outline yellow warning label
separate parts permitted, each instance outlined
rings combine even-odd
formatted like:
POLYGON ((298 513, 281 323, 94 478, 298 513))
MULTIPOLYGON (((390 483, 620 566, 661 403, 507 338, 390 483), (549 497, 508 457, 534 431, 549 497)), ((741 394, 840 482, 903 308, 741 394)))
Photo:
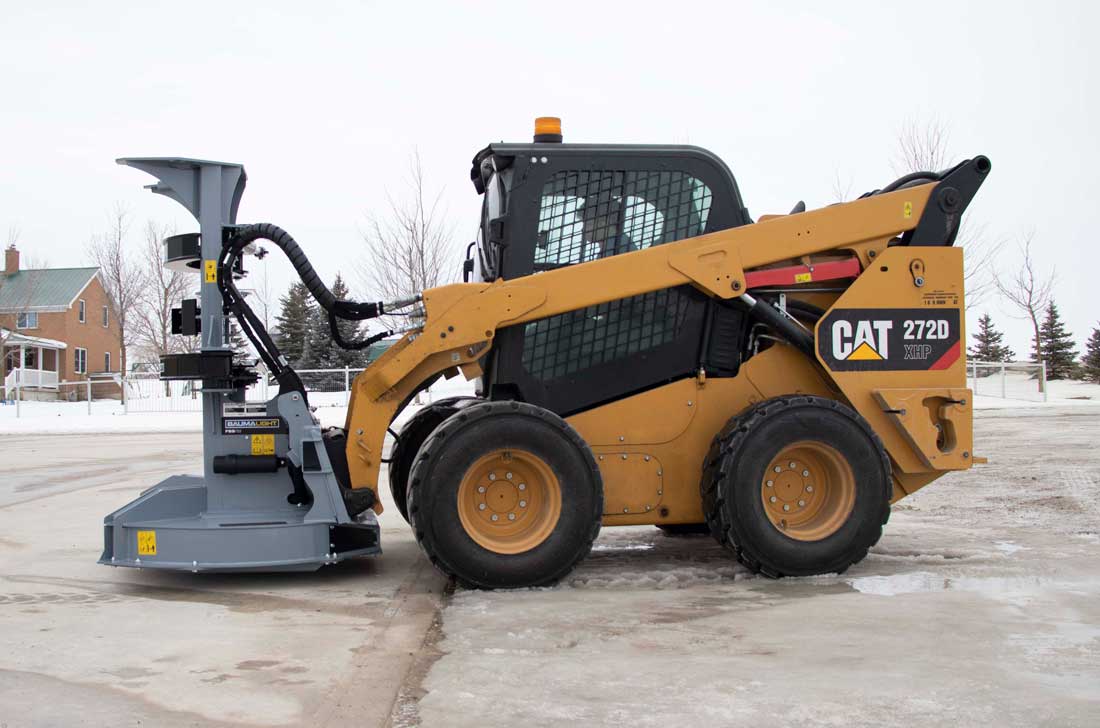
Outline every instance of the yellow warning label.
POLYGON ((205 283, 215 283, 217 280, 217 269, 215 260, 204 260, 205 283))
POLYGON ((812 273, 808 272, 803 273, 799 273, 794 276, 795 283, 806 283, 812 281, 812 273))
POLYGON ((157 551, 156 538, 156 531, 137 531, 137 551, 138 555, 156 555, 157 551))
POLYGON ((847 358, 848 361, 858 360, 881 360, 884 358, 869 344, 863 341, 847 358))
POLYGON ((913 206, 911 202, 905 202, 903 206, 903 217, 906 219, 911 219, 913 211, 913 206))
POLYGON ((251 455, 275 455, 274 434, 258 434, 251 436, 251 455))

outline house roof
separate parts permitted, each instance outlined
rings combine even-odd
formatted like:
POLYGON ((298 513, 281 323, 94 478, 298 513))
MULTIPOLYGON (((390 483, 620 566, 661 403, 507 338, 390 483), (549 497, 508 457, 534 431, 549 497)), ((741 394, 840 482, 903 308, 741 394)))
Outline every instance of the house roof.
POLYGON ((77 296, 98 272, 98 267, 62 268, 21 270, 10 274, 0 274, 0 312, 7 313, 40 310, 62 310, 68 308, 77 296))
POLYGON ((41 337, 30 336, 11 331, 4 328, 0 328, 0 339, 6 347, 17 346, 21 344, 31 346, 39 346, 49 349, 66 349, 67 345, 65 342, 41 337))

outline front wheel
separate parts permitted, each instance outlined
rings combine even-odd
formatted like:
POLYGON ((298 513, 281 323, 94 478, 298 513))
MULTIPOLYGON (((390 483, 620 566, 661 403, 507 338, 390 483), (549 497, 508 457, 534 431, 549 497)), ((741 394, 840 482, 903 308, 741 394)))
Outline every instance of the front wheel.
POLYGON ((552 584, 568 573, 590 550, 600 528, 603 503, 602 480, 587 444, 563 419, 544 409, 518 402, 490 402, 464 407, 437 426, 419 450, 409 478, 408 505, 410 520, 419 543, 433 564, 465 585, 481 588, 531 587, 552 584))
POLYGON ((890 463, 879 439, 860 415, 840 402, 817 397, 793 395, 768 400, 733 418, 712 444, 701 483, 704 511, 712 533, 749 568, 773 577, 839 573, 860 560, 878 540, 889 516, 892 487, 890 463))

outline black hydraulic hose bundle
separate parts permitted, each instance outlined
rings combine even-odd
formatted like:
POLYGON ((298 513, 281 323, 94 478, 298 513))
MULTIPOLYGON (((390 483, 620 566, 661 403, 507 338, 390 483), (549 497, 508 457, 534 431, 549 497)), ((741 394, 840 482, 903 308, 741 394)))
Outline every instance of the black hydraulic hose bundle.
POLYGON ((334 341, 343 349, 362 349, 394 332, 386 331, 355 341, 346 341, 339 331, 338 320, 360 321, 374 318, 387 312, 381 302, 360 303, 338 300, 320 278, 304 253, 290 234, 273 224, 258 223, 237 229, 223 246, 218 268, 218 284, 226 311, 233 313, 246 337, 252 342, 261 358, 279 383, 282 391, 297 391, 305 394, 304 386, 260 321, 235 285, 233 271, 248 245, 258 240, 266 240, 280 248, 291 262, 302 281, 316 301, 328 314, 329 324, 334 341))

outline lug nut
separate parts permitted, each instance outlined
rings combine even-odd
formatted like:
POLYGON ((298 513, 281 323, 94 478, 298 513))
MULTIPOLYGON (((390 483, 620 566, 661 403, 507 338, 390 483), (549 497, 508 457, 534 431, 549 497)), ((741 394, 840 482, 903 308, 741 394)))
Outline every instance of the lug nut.
POLYGON ((478 492, 480 493, 484 493, 487 491, 486 490, 485 486, 479 486, 478 488, 478 492))
POLYGON ((484 503, 480 503, 478 507, 480 511, 481 510, 485 510, 486 508, 486 504, 484 503))
POLYGON ((790 510, 790 506, 788 504, 784 504, 783 507, 783 509, 785 512, 790 510))
POLYGON ((792 460, 789 464, 789 466, 791 469, 795 469, 796 467, 796 463, 793 461, 792 460))
POLYGON ((490 473, 488 477, 490 481, 495 481, 496 477, 495 473, 490 473))
POLYGON ((514 521, 516 517, 514 513, 510 513, 508 514, 508 518, 510 521, 514 521))
POLYGON ((494 521, 494 522, 498 520, 499 518, 497 514, 493 514, 491 517, 491 520, 494 521))
POLYGON ((806 485, 805 490, 808 494, 813 492, 813 486, 811 485, 806 485))
POLYGON ((769 502, 774 503, 777 501, 777 497, 773 495, 769 498, 769 502))
POLYGON ((802 473, 803 477, 808 477, 810 474, 808 470, 803 470, 802 473))
POLYGON ((772 480, 768 480, 767 482, 766 480, 766 486, 769 487, 773 487, 773 482, 772 480))
POLYGON ((781 472, 781 467, 779 466, 775 466, 774 468, 774 472, 779 473, 781 472))
POLYGON ((805 505, 805 501, 803 500, 799 500, 798 503, 799 507, 804 507, 805 505))
POLYGON ((521 508, 525 508, 527 504, 526 500, 521 500, 519 501, 519 505, 521 508))
POLYGON ((513 474, 511 472, 507 472, 506 474, 506 478, 510 480, 513 478, 513 474))
POLYGON ((525 490, 526 488, 526 484, 524 483, 519 483, 518 485, 518 489, 521 491, 525 490))

